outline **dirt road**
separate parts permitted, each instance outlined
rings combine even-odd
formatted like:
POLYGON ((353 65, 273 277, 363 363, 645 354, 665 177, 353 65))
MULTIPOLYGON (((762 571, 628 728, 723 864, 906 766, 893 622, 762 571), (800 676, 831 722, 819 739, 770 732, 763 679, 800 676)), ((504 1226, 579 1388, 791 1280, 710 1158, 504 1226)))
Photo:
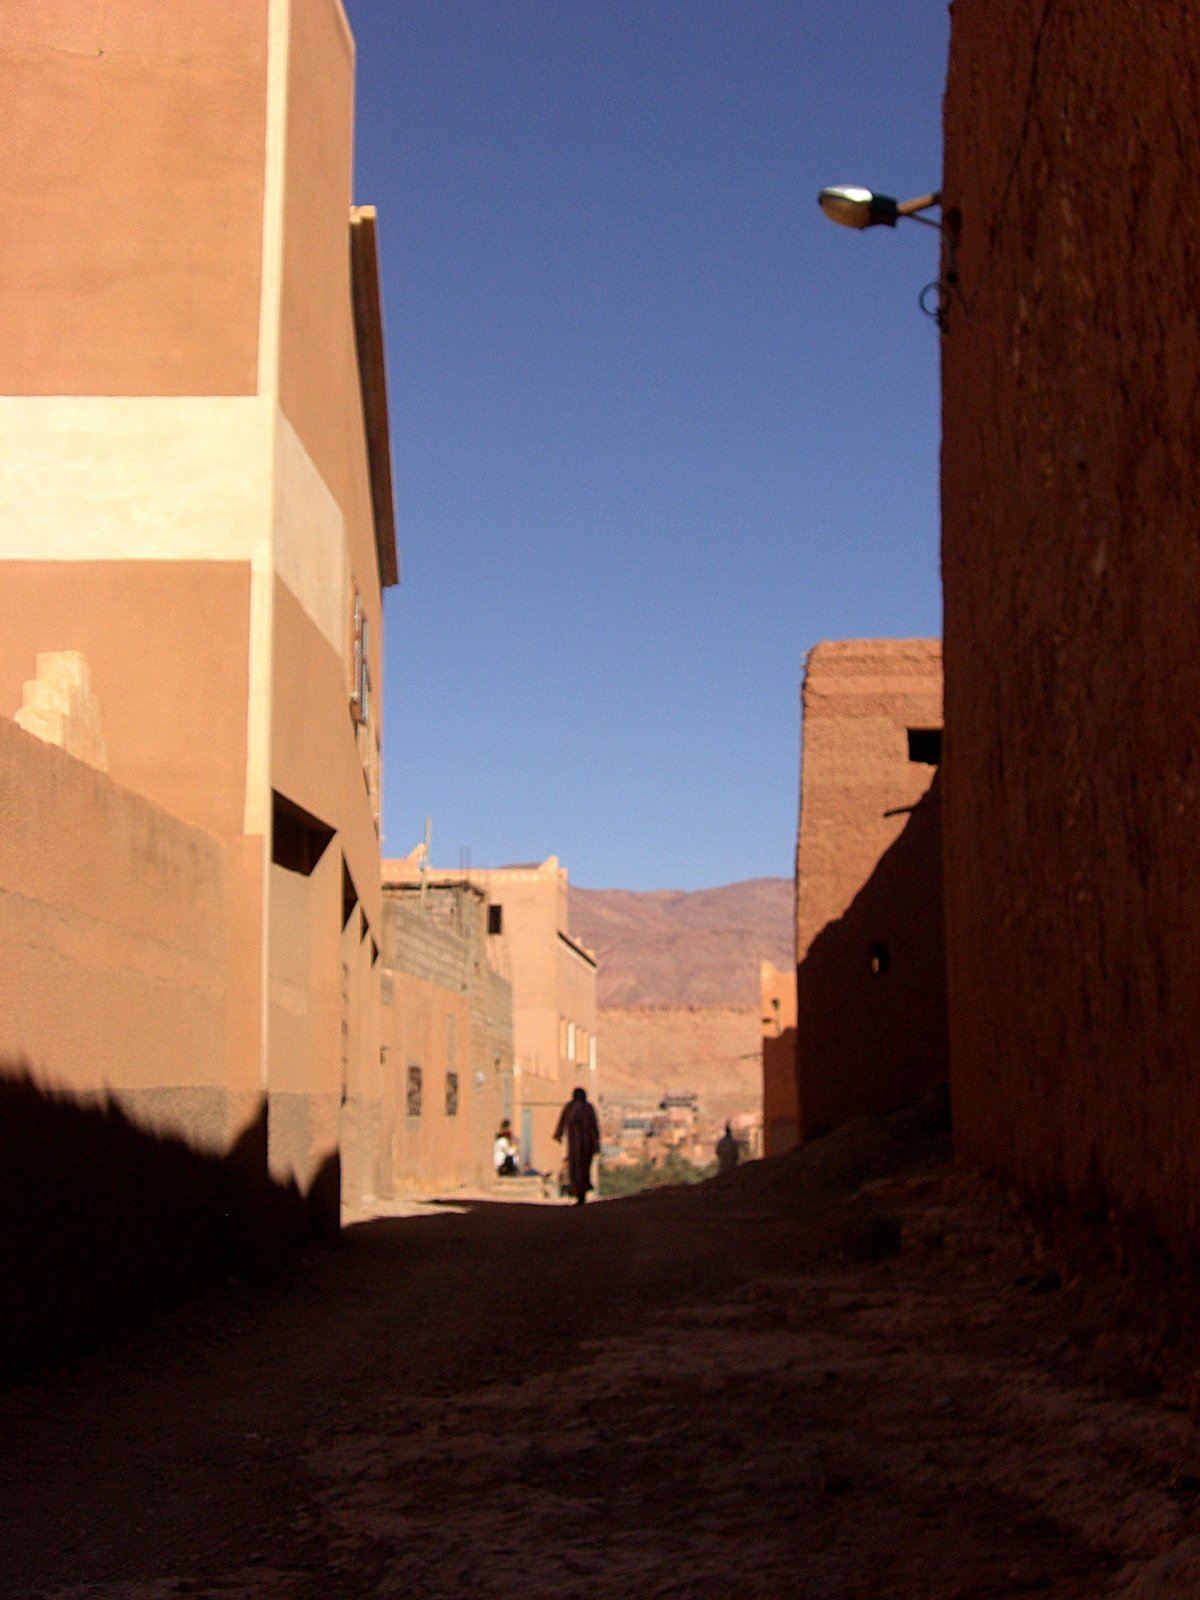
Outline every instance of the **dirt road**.
POLYGON ((1074 1283, 1066 1256, 1057 1265, 1020 1213, 936 1156, 898 1159, 897 1131, 856 1126, 797 1156, 746 1167, 727 1181, 584 1208, 488 1205, 354 1227, 337 1248, 309 1252, 269 1288, 228 1287, 66 1371, 0 1396, 0 1594, 66 1600, 153 1600, 200 1595, 230 1600, 524 1596, 529 1600, 684 1600, 713 1595, 851 1600, 1200 1596, 1200 1442, 1189 1406, 1187 1350, 1164 1352, 1123 1302, 1121 1274, 1074 1283))

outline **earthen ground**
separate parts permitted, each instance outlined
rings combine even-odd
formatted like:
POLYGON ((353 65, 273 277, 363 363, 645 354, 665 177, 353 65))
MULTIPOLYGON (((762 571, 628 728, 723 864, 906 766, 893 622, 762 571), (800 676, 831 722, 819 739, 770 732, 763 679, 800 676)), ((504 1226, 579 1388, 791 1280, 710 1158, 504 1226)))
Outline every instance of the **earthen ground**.
POLYGON ((1200 1443, 1194 1421, 1188 1285, 1119 1263, 1105 1225, 1048 1233, 978 1178, 952 1169, 927 1127, 856 1124, 807 1149, 695 1188, 575 1208, 482 1203, 354 1225, 337 1246, 308 1252, 269 1286, 228 1285, 74 1365, 0 1395, 0 1594, 61 1600, 271 1600, 523 1596, 535 1600, 686 1600, 714 1594, 816 1600, 959 1600, 1200 1595, 1200 1443))

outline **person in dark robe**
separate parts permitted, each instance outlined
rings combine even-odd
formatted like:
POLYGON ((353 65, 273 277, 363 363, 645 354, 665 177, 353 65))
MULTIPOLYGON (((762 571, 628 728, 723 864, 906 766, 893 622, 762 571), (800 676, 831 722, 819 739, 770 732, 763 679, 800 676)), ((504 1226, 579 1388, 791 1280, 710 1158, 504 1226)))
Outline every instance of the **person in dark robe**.
POLYGON ((553 1135, 555 1141, 561 1142, 565 1134, 570 1192, 578 1205, 584 1204, 587 1192, 592 1189, 591 1176, 592 1163, 600 1148, 600 1132, 596 1114, 582 1087, 577 1087, 573 1092, 572 1098, 563 1108, 553 1135))
POLYGON ((739 1143, 732 1132, 731 1125, 727 1120, 725 1124, 724 1134, 717 1142, 715 1150, 720 1173, 724 1174, 732 1171, 739 1163, 741 1152, 739 1143))

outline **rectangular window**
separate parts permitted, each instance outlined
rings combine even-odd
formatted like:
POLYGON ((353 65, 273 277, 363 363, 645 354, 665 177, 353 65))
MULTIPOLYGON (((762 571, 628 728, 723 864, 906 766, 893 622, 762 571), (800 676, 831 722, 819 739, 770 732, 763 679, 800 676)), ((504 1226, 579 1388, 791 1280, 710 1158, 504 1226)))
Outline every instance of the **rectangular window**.
POLYGON ((910 762, 935 766, 940 764, 942 757, 942 728, 909 728, 907 732, 908 758, 910 762))
POLYGON ((445 1113, 447 1117, 455 1117, 458 1112, 459 1088, 459 1074, 455 1071, 447 1071, 445 1085, 445 1113))
POLYGON ((422 1067, 414 1064, 407 1067, 406 1111, 407 1117, 420 1117, 422 1113, 423 1083, 423 1076, 422 1067))
POLYGON ((275 865, 306 876, 312 873, 334 835, 335 830, 278 792, 272 791, 272 860, 275 865))
POLYGON ((503 907, 499 904, 488 905, 487 912, 487 931, 489 935, 500 935, 503 931, 503 907))
POLYGON ((576 1024, 572 1021, 567 1022, 566 1055, 568 1060, 574 1060, 575 1056, 576 1042, 576 1024))

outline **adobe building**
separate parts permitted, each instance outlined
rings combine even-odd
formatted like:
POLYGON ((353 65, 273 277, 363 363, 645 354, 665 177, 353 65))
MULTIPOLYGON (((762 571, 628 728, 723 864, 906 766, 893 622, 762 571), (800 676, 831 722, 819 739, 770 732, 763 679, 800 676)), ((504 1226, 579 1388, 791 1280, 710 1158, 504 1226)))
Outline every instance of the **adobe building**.
POLYGON ((494 1176, 492 1147, 501 1119, 513 1115, 513 991, 503 973, 496 940, 488 935, 489 904, 483 890, 461 880, 418 884, 389 883, 383 893, 382 1051, 385 1088, 380 1122, 378 1192, 382 1197, 405 1193, 429 1194, 490 1185, 494 1176))
POLYGON ((798 1092, 796 1062, 796 1004, 797 990, 794 966, 781 973, 769 960, 760 962, 763 1146, 766 1156, 785 1154, 800 1142, 798 1092))
POLYGON ((1200 1244, 1200 1084, 1195 1054, 1200 1031, 1200 726, 1197 528, 1200 523, 1200 329, 1195 312, 1200 223, 1190 202, 1200 155, 1200 103, 1194 90, 1200 19, 1194 8, 1103 0, 1084 8, 1031 8, 1014 0, 955 0, 945 112, 945 206, 959 223, 958 286, 944 334, 942 482, 947 754, 944 776, 947 946, 955 1135, 959 1150, 1036 1194, 1110 1207, 1145 1223, 1182 1253, 1200 1244))
MULTIPOLYGON (((568 932, 568 874, 553 855, 540 863, 492 869, 468 869, 455 875, 429 870, 430 882, 459 881, 480 888, 488 898, 487 927, 496 969, 511 982, 513 1010, 513 1082, 510 1114, 523 1163, 544 1172, 558 1173, 563 1149, 551 1139, 560 1110, 575 1088, 582 1086, 594 1103, 597 1097, 596 958, 568 932)), ((385 890, 421 882, 423 847, 418 847, 407 859, 383 862, 385 890)))
MULTIPOLYGON (((93 949, 69 943, 21 968, 20 986, 37 1003, 3 1011, 0 1052, 49 1089, 111 1092, 137 1121, 219 1153, 266 1114, 270 1174, 308 1194, 321 1179, 324 1222, 336 1226, 339 1177, 353 1196, 371 1183, 367 1129, 379 1108, 379 818, 381 589, 397 580, 374 211, 351 208, 354 45, 339 0, 121 0, 105 6, 5 0, 0 5, 0 76, 9 117, 0 162, 0 195, 21 249, 7 253, 0 297, 0 711, 43 739, 78 735, 76 753, 106 769, 111 791, 85 777, 114 816, 145 802, 223 864, 212 889, 228 965, 210 984, 220 1023, 175 1057, 122 1045, 123 989, 102 993, 93 949), (79 1051, 68 1021, 86 989, 104 1048, 79 1051)), ((21 897, 35 881, 62 885, 77 840, 25 816, 28 857, 5 868, 5 892, 21 897)), ((121 918, 152 927, 164 881, 153 829, 129 842, 121 918)), ((34 807, 44 776, 22 779, 29 746, 5 737, 17 806, 34 807)), ((77 761, 53 781, 75 784, 77 761)))
POLYGON ((942 736, 941 654, 937 641, 884 639, 820 643, 808 654, 803 692, 803 747, 797 867, 796 1026, 797 1135, 802 1141, 857 1115, 882 1115, 947 1077, 940 822, 936 783, 942 736))

